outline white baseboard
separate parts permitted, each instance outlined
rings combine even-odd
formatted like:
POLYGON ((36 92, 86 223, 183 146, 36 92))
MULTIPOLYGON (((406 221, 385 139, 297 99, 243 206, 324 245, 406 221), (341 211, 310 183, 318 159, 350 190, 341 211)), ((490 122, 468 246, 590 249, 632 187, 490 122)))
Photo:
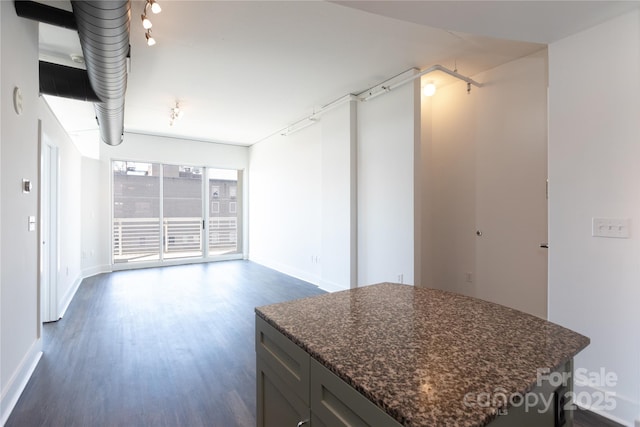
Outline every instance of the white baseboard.
MULTIPOLYGON (((580 408, 588 410, 617 423, 627 427, 640 427, 640 420, 633 421, 637 416, 640 409, 638 402, 626 396, 616 393, 614 399, 616 404, 614 409, 608 410, 604 410, 600 408, 589 405, 581 404, 580 400, 576 403, 580 408)), ((593 398, 585 400, 589 401, 598 402, 604 404, 598 397, 603 395, 606 391, 596 387, 575 385, 575 389, 576 397, 579 397, 580 393, 585 393, 585 396, 593 398)))
POLYGON ((78 276, 62 298, 58 302, 58 320, 63 317, 80 285, 84 277, 78 276))
POLYGON ((193 264, 204 264, 212 262, 235 260, 240 260, 244 259, 242 254, 237 254, 232 254, 220 255, 213 258, 176 259, 165 260, 161 262, 157 261, 126 263, 126 262, 115 264, 110 267, 110 272, 148 268, 163 267, 188 265, 193 264))
POLYGON ((90 277, 95 275, 104 273, 108 273, 112 271, 112 269, 110 265, 97 265, 99 266, 95 266, 87 268, 81 271, 81 275, 82 279, 90 277))
POLYGON ((72 285, 67 291, 64 296, 60 300, 58 305, 59 311, 58 319, 61 319, 65 314, 68 308, 80 285, 84 279, 98 274, 111 272, 111 266, 101 265, 82 270, 80 274, 76 279, 72 285))
POLYGON ((328 292, 335 292, 349 289, 349 285, 346 286, 346 287, 338 283, 330 281, 324 280, 320 280, 319 287, 319 288, 328 292))
POLYGON ((42 343, 41 339, 37 339, 32 345, 25 355, 17 369, 10 379, 7 386, 2 392, 0 399, 0 426, 4 426, 7 421, 19 398, 26 386, 42 355, 42 343))
POLYGON ((310 283, 316 286, 319 286, 320 279, 318 276, 311 273, 286 264, 264 258, 256 257, 250 255, 249 260, 256 263, 280 272, 282 273, 310 283))

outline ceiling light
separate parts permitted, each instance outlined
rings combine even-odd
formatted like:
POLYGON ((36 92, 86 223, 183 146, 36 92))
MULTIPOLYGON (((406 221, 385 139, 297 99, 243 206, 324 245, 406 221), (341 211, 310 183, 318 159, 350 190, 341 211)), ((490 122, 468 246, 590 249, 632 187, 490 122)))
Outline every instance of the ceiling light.
POLYGON ((182 109, 180 108, 179 101, 176 101, 175 105, 176 106, 171 108, 169 125, 172 126, 176 120, 181 119, 184 113, 182 109))
POLYGON ((147 39, 147 44, 148 46, 152 46, 156 44, 156 43, 155 39, 151 36, 151 31, 150 29, 145 33, 146 41, 147 39))
POLYGON ((436 91, 436 87, 435 84, 431 83, 427 83, 423 88, 422 92, 424 96, 430 97, 434 95, 436 91))
POLYGON ((144 29, 148 29, 152 27, 152 25, 151 21, 147 18, 146 14, 142 14, 144 15, 141 15, 142 23, 142 25, 144 29))
POLYGON ((152 46, 156 44, 156 40, 151 37, 150 32, 150 28, 152 27, 152 23, 147 16, 147 11, 149 7, 154 14, 160 13, 162 10, 159 4, 154 0, 146 0, 144 6, 143 12, 141 15, 142 25, 146 31, 145 35, 147 42, 148 46, 152 46))
POLYGON ((151 5, 151 9, 154 14, 157 14, 161 12, 162 10, 159 4, 154 0, 147 0, 150 5, 151 5))

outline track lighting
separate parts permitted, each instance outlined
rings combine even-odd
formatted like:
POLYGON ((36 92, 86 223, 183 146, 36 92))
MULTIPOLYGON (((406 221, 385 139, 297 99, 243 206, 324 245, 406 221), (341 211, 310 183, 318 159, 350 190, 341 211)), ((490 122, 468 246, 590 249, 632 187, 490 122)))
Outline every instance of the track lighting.
POLYGON ((424 96, 430 97, 434 95, 436 91, 436 85, 430 82, 431 83, 428 83, 424 86, 422 91, 424 96))
POLYGON ((154 14, 157 14, 161 12, 162 10, 159 4, 154 0, 147 0, 147 3, 151 5, 151 9, 154 14))
POLYGON ((152 27, 152 25, 151 21, 147 18, 146 14, 142 14, 144 15, 141 15, 142 23, 143 28, 146 30, 152 27))
POLYGON ((287 136, 306 128, 318 122, 319 120, 313 116, 309 117, 301 120, 282 130, 281 132, 281 136, 287 136))
POLYGON ((183 115, 183 110, 181 109, 178 101, 176 101, 175 105, 176 106, 171 108, 169 125, 172 126, 176 120, 181 119, 183 115))
POLYGON ((152 23, 147 16, 147 10, 150 6, 152 12, 155 14, 160 13, 162 9, 158 3, 154 0, 146 0, 143 12, 141 16, 142 24, 143 28, 146 30, 145 35, 147 42, 147 46, 152 46, 156 44, 155 38, 151 37, 150 31, 151 26, 152 28, 152 23))
POLYGON ((155 39, 151 36, 151 31, 150 29, 145 33, 146 41, 147 39, 147 44, 148 46, 152 46, 156 44, 156 43, 155 39))
MULTIPOLYGON (((358 95, 359 100, 363 101, 367 101, 385 93, 395 89, 426 74, 436 71, 442 72, 463 81, 467 83, 467 93, 470 93, 471 89, 471 85, 478 87, 482 87, 484 85, 466 76, 460 74, 455 70, 451 70, 441 65, 436 65, 420 71, 414 68, 406 71, 406 72, 413 71, 413 74, 400 81, 388 85, 376 86, 366 90, 358 95), (381 89, 373 90, 378 87, 381 89)), ((426 96, 431 96, 426 93, 426 87, 430 85, 428 83, 423 90, 423 94, 426 96)), ((435 93, 435 84, 433 88, 429 88, 428 91, 435 93)))

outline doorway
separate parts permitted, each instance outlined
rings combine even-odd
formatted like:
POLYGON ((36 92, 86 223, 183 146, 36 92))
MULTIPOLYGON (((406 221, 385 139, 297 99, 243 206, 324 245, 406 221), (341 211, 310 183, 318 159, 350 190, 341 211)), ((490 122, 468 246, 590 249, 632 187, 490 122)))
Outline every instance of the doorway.
POLYGON ((40 249, 40 267, 39 272, 41 321, 48 322, 59 320, 57 285, 58 245, 58 190, 59 168, 59 150, 42 130, 40 136, 40 249))
POLYGON ((171 264, 242 258, 242 171, 239 170, 133 161, 112 160, 112 262, 115 269, 131 267, 136 268, 171 264))

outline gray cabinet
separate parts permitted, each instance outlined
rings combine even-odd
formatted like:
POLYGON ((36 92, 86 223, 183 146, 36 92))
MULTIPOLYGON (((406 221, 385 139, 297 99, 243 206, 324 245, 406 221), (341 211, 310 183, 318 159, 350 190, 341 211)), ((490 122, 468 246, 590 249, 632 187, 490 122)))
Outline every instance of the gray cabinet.
POLYGON ((257 426, 262 427, 276 427, 297 426, 298 422, 309 419, 309 355, 259 317, 256 317, 256 362, 257 384, 257 426))
POLYGON ((313 427, 377 427, 381 426, 390 427, 402 427, 399 423, 346 383, 314 359, 311 359, 310 368, 311 372, 310 385, 311 389, 310 397, 313 427))
POLYGON ((401 427, 398 423, 383 411, 311 357, 299 347, 259 317, 256 317, 257 427, 295 427, 306 420, 304 426, 321 427, 372 427, 376 426, 401 427))
MULTIPOLYGON (((402 427, 397 421, 317 361, 261 318, 256 315, 257 405, 257 427, 264 427, 402 427)), ((544 381, 534 386, 529 397, 539 397, 534 405, 514 404, 507 413, 490 422, 489 427, 573 427, 573 411, 562 411, 569 404, 561 400, 566 393, 572 394, 573 384, 570 374, 573 370, 573 361, 569 360, 551 375, 555 378, 567 378, 568 382, 561 386, 544 381)))

